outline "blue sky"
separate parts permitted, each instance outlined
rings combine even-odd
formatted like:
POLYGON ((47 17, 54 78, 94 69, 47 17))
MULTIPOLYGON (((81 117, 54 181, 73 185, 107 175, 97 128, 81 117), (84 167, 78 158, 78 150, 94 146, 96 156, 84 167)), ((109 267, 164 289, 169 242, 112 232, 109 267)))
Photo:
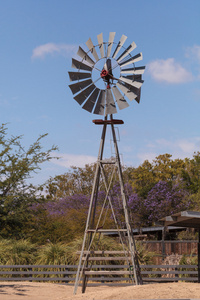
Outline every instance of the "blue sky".
MULTIPOLYGON (((115 41, 117 43, 123 33, 128 37, 125 46, 134 41, 137 47, 132 54, 143 53, 143 60, 135 66, 146 65, 140 105, 136 101, 131 102, 129 107, 119 112, 115 117, 124 120, 124 125, 119 126, 120 138, 119 148, 125 165, 138 166, 146 159, 153 160, 158 154, 169 153, 175 158, 192 157, 193 153, 200 150, 200 123, 199 119, 200 99, 200 0, 177 0, 103 1, 86 0, 82 1, 26 0, 0 0, 0 123, 8 123, 9 135, 23 135, 23 146, 28 147, 40 134, 49 133, 48 137, 43 141, 44 149, 55 143, 59 148, 58 156, 63 157, 58 161, 53 161, 43 166, 42 170, 34 179, 36 183, 41 183, 50 177, 66 172, 71 165, 82 166, 86 163, 93 163, 97 157, 102 127, 93 125, 92 120, 99 117, 89 113, 81 108, 73 98, 69 85, 68 71, 72 71, 71 66, 71 58, 75 56, 79 45, 83 47, 89 37, 97 45, 97 34, 103 33, 104 41, 108 41, 109 32, 116 32, 115 41)), ((110 156, 110 146, 108 142, 106 155, 110 156)))

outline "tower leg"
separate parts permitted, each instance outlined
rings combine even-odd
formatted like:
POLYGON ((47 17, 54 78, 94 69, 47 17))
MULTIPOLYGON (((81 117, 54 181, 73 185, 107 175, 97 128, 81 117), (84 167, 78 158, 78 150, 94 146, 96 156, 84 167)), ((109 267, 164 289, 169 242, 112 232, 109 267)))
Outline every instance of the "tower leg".
POLYGON ((134 276, 136 285, 141 284, 143 284, 139 263, 137 255, 137 252, 132 230, 130 224, 130 219, 128 209, 127 201, 125 192, 121 166, 120 157, 118 149, 117 141, 115 131, 114 124, 111 123, 111 127, 112 131, 113 141, 115 149, 116 161, 118 169, 118 173, 121 190, 121 194, 123 203, 123 207, 125 216, 125 220, 126 224, 128 239, 129 246, 129 250, 131 254, 134 276))
MULTIPOLYGON (((84 236, 81 253, 80 255, 78 267, 76 277, 74 289, 74 294, 76 294, 81 277, 83 274, 83 278, 82 291, 84 294, 86 287, 86 277, 84 274, 84 268, 86 268, 88 264, 88 254, 86 254, 86 259, 81 271, 81 265, 85 247, 87 237, 88 233, 88 229, 90 226, 94 227, 94 223, 96 210, 96 204, 97 200, 99 183, 100 177, 100 163, 103 157, 103 155, 105 140, 107 126, 106 122, 103 126, 103 129, 101 139, 98 156, 98 160, 97 161, 95 174, 91 196, 90 203, 86 225, 84 236)), ((89 249, 92 238, 92 233, 91 231, 87 249, 88 247, 89 249)), ((105 117, 105 120, 107 120, 107 117, 105 117)))

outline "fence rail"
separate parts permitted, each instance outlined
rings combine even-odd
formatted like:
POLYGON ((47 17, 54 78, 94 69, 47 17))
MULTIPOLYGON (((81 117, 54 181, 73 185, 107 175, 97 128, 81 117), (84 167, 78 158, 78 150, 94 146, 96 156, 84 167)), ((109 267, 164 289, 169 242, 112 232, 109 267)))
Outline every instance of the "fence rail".
MULTIPOLYGON (((62 282, 69 283, 75 281, 75 276, 77 269, 77 265, 0 265, 0 281, 49 281, 62 282)), ((198 282, 198 265, 140 265, 141 269, 142 277, 144 282, 162 282, 185 281, 198 282)), ((117 281, 119 282, 121 281, 126 282, 130 281, 130 273, 126 270, 130 267, 127 265, 92 265, 92 271, 88 270, 90 269, 85 270, 86 274, 90 276, 89 280, 102 283, 109 282, 113 283, 117 281)))

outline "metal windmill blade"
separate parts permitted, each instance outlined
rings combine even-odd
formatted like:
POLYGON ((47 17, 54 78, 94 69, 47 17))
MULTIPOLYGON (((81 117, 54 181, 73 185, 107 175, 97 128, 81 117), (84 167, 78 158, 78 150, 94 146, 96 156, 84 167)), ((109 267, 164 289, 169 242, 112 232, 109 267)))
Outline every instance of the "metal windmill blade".
POLYGON ((135 56, 130 58, 127 60, 120 63, 119 61, 119 65, 122 67, 127 65, 132 64, 138 61, 142 60, 143 56, 142 58, 142 53, 140 53, 136 55, 135 56))
POLYGON ((113 56, 113 60, 115 58, 118 53, 125 42, 127 38, 125 35, 122 35, 122 36, 115 49, 112 58, 113 56))
POLYGON ((95 63, 87 53, 79 46, 79 48, 77 54, 78 55, 85 61, 89 63, 90 63, 93 67, 95 63))
POLYGON ((84 63, 73 58, 72 59, 72 68, 74 68, 80 70, 84 70, 92 72, 92 67, 91 67, 88 65, 84 63))
POLYGON ((99 59, 98 55, 92 41, 90 37, 87 42, 86 43, 86 44, 94 58, 95 58, 96 61, 100 60, 99 59))
POLYGON ((79 92, 87 87, 93 83, 91 79, 90 79, 83 81, 69 85, 70 88, 73 94, 75 94, 79 92))
POLYGON ((75 81, 84 79, 89 78, 91 78, 91 74, 90 73, 82 72, 68 72, 70 79, 70 81, 75 81))
POLYGON ((135 98, 136 100, 137 94, 132 91, 130 86, 117 82, 119 83, 116 84, 117 86, 130 101, 134 100, 135 98))
POLYGON ((125 108, 129 106, 128 102, 125 100, 123 96, 119 90, 116 86, 113 86, 112 89, 114 95, 118 106, 120 110, 125 108))
POLYGON ((141 80, 130 79, 126 77, 122 76, 119 78, 119 81, 122 81, 132 86, 137 88, 141 88, 141 87, 143 83, 143 81, 141 80))
POLYGON ((101 89, 95 88, 91 94, 88 99, 85 103, 82 108, 90 112, 92 112, 93 109, 96 101, 98 101, 98 98, 100 90, 101 89))
POLYGON ((106 43, 103 39, 103 35, 101 32, 97 37, 97 44, 94 44, 90 37, 87 41, 86 46, 90 50, 86 51, 80 46, 77 53, 81 60, 72 59, 72 68, 77 70, 68 72, 71 83, 69 86, 74 95, 74 99, 86 110, 91 113, 105 116, 115 114, 120 110, 128 107, 129 105, 128 100, 132 101, 134 98, 139 104, 141 92, 141 87, 143 83, 142 76, 146 66, 136 66, 134 65, 142 59, 142 53, 139 53, 132 56, 132 51, 137 47, 134 41, 127 47, 123 47, 127 37, 123 34, 118 42, 114 42, 116 32, 110 32, 108 41, 106 43), (130 66, 127 69, 126 66, 130 66))
POLYGON ((99 49, 100 49, 101 57, 102 58, 104 58, 104 53, 103 38, 103 34, 102 33, 97 36, 99 49))
POLYGON ((130 52, 136 48, 136 46, 135 42, 132 42, 129 47, 128 46, 122 54, 121 54, 117 60, 117 62, 119 62, 127 56, 130 52))
POLYGON ((143 67, 139 67, 131 68, 121 69, 121 74, 139 74, 137 75, 141 74, 141 75, 143 74, 145 70, 145 66, 141 66, 143 67))
POLYGON ((110 32, 109 37, 109 39, 107 49, 107 53, 106 57, 108 58, 110 55, 113 43, 114 39, 116 33, 114 32, 110 32))
POLYGON ((104 115, 105 103, 105 90, 101 90, 94 110, 94 114, 103 115, 104 115))

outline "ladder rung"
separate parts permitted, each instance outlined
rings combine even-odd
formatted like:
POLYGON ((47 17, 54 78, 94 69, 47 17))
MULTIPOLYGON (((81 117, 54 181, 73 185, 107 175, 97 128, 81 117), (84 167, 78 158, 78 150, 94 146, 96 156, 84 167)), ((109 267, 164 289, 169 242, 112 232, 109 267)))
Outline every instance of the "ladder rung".
POLYGON ((118 260, 122 260, 126 261, 127 260, 131 260, 131 257, 87 257, 89 258, 83 257, 82 260, 86 260, 87 259, 89 261, 109 261, 118 260))
POLYGON ((103 233, 112 232, 126 232, 129 230, 125 229, 87 229, 87 232, 99 232, 103 233))
MULTIPOLYGON (((85 251, 87 250, 83 251, 83 254, 103 254, 101 255, 108 254, 122 254, 127 255, 125 254, 129 255, 131 253, 128 251, 108 251, 110 250, 100 251, 101 250, 94 251, 90 250, 92 251, 85 251)), ((81 254, 81 251, 78 251, 75 253, 80 254, 81 254)))
POLYGON ((84 274, 87 275, 128 275, 133 274, 133 272, 127 271, 85 271, 84 274))

